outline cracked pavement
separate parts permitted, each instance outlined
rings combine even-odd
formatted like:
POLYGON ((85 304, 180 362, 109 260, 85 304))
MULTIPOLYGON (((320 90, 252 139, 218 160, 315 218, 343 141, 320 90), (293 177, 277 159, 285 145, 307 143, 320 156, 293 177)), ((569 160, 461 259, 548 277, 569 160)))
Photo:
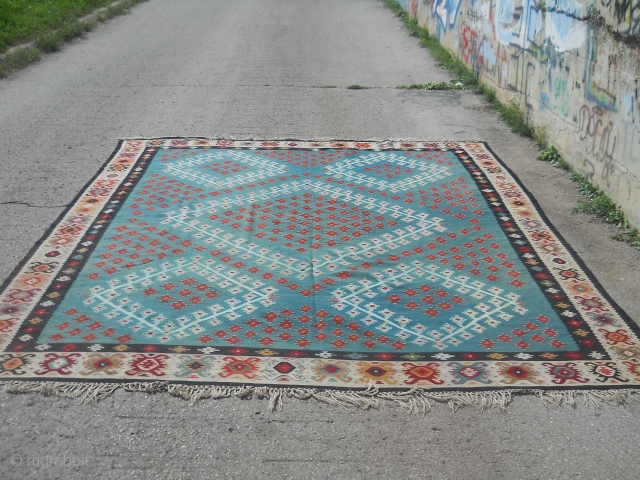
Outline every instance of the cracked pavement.
MULTIPOLYGON (((135 7, 129 15, 116 18, 0 84, 0 248, 0 281, 4 280, 111 154, 120 138, 178 136, 286 137, 291 138, 485 140, 531 191, 550 220, 592 270, 610 294, 634 319, 640 318, 640 252, 610 238, 615 229, 594 218, 571 213, 580 195, 564 172, 536 160, 534 144, 510 132, 476 95, 461 91, 395 90, 399 84, 449 81, 449 77, 409 35, 398 19, 377 0, 261 0, 153 0, 135 7), (347 89, 352 84, 374 87, 366 90, 347 89)), ((346 410, 311 402, 288 400, 282 413, 266 413, 266 402, 233 399, 190 403, 168 396, 118 392, 101 403, 86 405, 62 398, 0 393, 0 478, 253 478, 274 476, 281 478, 638 478, 640 467, 636 461, 640 436, 638 408, 604 406, 600 411, 588 406, 548 408, 535 397, 518 397, 504 412, 464 409, 454 413, 440 404, 428 416, 408 416, 393 406, 370 412, 346 410), (89 459, 80 467, 13 466, 12 455, 41 457, 67 454, 89 459)))

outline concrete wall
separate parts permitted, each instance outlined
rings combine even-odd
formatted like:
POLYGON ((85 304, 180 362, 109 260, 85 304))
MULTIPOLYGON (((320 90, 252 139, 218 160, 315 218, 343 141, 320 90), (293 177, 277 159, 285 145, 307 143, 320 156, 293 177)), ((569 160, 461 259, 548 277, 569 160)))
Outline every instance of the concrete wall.
POLYGON ((549 144, 555 145, 570 163, 599 186, 623 208, 634 225, 640 226, 640 98, 638 94, 638 77, 640 73, 640 0, 405 0, 402 5, 445 46, 479 74, 482 82, 494 88, 502 101, 516 100, 532 123, 545 126, 549 144))

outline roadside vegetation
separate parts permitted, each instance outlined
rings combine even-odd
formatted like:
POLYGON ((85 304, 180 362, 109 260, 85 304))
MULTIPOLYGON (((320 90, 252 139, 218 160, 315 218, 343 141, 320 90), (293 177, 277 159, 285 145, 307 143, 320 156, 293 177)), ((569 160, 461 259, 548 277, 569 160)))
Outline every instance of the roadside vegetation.
POLYGON ((471 90, 482 95, 492 108, 496 110, 502 120, 516 133, 533 139, 542 147, 534 129, 529 126, 522 112, 515 103, 504 104, 497 99, 495 91, 479 82, 477 73, 472 71, 460 60, 456 58, 440 44, 436 38, 430 35, 427 28, 419 26, 416 18, 409 15, 396 0, 382 0, 383 4, 392 10, 403 22, 408 29, 410 34, 418 38, 420 45, 428 49, 440 67, 445 69, 455 78, 448 83, 444 82, 432 84, 423 84, 403 85, 396 87, 403 89, 446 90, 458 90, 462 89, 471 90))
POLYGON ((424 84, 418 84, 402 85, 395 87, 398 89, 402 89, 413 90, 417 89, 422 90, 457 90, 464 89, 464 85, 459 82, 454 84, 455 80, 450 82, 443 82, 433 83, 429 82, 424 84))
POLYGON ((118 3, 111 0, 0 0, 0 54, 4 53, 12 47, 28 44, 27 48, 22 48, 5 55, 0 61, 0 78, 4 78, 12 73, 40 59, 42 54, 59 50, 65 43, 90 31, 99 23, 127 12, 132 6, 148 0, 124 0, 118 3), (91 19, 84 21, 78 20, 93 13, 91 19))
POLYGON ((578 202, 578 206, 574 210, 575 213, 584 213, 595 214, 607 222, 621 229, 621 231, 613 235, 612 238, 629 243, 633 246, 640 249, 640 232, 631 226, 623 211, 602 190, 595 186, 585 177, 579 173, 572 171, 571 165, 564 159, 555 147, 551 146, 544 149, 538 157, 538 160, 549 162, 553 166, 570 172, 569 178, 576 182, 578 190, 584 195, 585 199, 578 202))
POLYGON ((541 151, 538 160, 549 162, 553 166, 569 172, 569 178, 577 183, 578 190, 584 195, 585 199, 578 202, 578 206, 574 209, 575 213, 594 214, 621 230, 611 237, 616 240, 623 241, 640 250, 640 230, 632 227, 621 208, 617 205, 600 189, 579 173, 574 172, 570 164, 565 160, 554 146, 548 146, 544 128, 532 126, 527 120, 523 112, 515 102, 505 104, 498 100, 495 90, 480 83, 477 73, 471 70, 460 60, 456 58, 440 44, 436 38, 430 35, 427 28, 419 26, 416 18, 409 15, 396 0, 382 0, 382 3, 394 12, 396 16, 402 20, 411 35, 418 38, 420 45, 428 49, 440 67, 445 69, 455 78, 449 82, 403 85, 395 87, 401 89, 443 90, 469 90, 482 95, 487 102, 514 133, 532 139, 541 151))

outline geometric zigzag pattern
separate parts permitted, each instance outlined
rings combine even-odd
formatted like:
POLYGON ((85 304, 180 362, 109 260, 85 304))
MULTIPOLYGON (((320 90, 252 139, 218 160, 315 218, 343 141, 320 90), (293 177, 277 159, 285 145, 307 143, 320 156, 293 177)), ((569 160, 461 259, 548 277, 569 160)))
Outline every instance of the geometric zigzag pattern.
POLYGON ((0 378, 4 380, 86 382, 170 381, 189 384, 254 385, 363 389, 372 384, 386 389, 483 390, 513 388, 627 388, 640 386, 640 352, 638 328, 612 301, 566 243, 557 234, 519 182, 484 143, 428 142, 321 142, 161 139, 122 141, 110 160, 9 278, 0 293, 0 378))

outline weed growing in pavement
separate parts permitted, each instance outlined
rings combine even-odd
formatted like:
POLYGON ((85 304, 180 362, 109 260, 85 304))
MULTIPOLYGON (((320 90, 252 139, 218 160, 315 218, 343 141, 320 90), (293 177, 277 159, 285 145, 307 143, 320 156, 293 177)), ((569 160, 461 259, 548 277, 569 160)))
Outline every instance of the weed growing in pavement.
POLYGON ((477 73, 469 69, 463 62, 456 58, 440 44, 436 38, 428 35, 420 39, 420 45, 428 49, 436 61, 438 66, 448 71, 454 78, 454 83, 460 83, 469 89, 475 90, 478 89, 482 90, 483 86, 479 82, 477 73))
POLYGON ((459 90, 465 87, 461 84, 457 84, 452 81, 448 83, 444 82, 419 84, 400 85, 395 88, 399 89, 414 90, 416 89, 423 90, 459 90))
POLYGON ((621 233, 614 234, 611 238, 616 240, 621 241, 628 243, 636 249, 640 249, 640 231, 636 228, 631 228, 626 230, 621 233))
POLYGON ((570 175, 571 179, 577 182, 578 190, 587 198, 578 202, 578 206, 573 211, 577 213, 590 213, 598 216, 608 222, 623 230, 624 231, 614 234, 611 238, 628 243, 636 249, 640 249, 640 232, 637 228, 633 228, 620 207, 615 204, 605 193, 580 174, 575 172, 570 175))
POLYGON ((370 89, 373 87, 362 86, 357 84, 353 84, 353 85, 348 86, 347 89, 357 90, 364 89, 370 89))
POLYGON ((566 170, 571 170, 570 164, 565 160, 563 158, 558 151, 554 146, 550 146, 542 151, 540 155, 536 158, 539 160, 549 162, 552 166, 560 168, 566 170))
POLYGON ((578 202, 578 206, 574 211, 577 213, 592 213, 599 216, 609 223, 621 228, 630 228, 629 223, 621 209, 601 190, 590 182, 581 174, 575 172, 570 174, 570 178, 576 182, 578 190, 587 198, 578 202))
POLYGON ((436 38, 430 36, 427 28, 419 26, 416 18, 409 15, 396 0, 382 0, 383 3, 394 12, 396 16, 400 18, 408 29, 411 35, 420 39, 420 45, 428 49, 436 61, 438 61, 438 65, 451 73, 456 78, 451 83, 467 88, 479 87, 479 83, 477 74, 466 67, 464 63, 451 55, 447 50, 443 48, 436 38))
MULTIPOLYGON (((569 178, 577 183, 578 189, 587 199, 578 201, 578 206, 574 209, 574 213, 581 213, 594 214, 611 224, 623 230, 624 231, 615 234, 610 238, 628 243, 635 248, 640 249, 640 231, 636 228, 632 228, 621 207, 616 205, 602 190, 595 186, 584 176, 576 172, 570 173, 569 178)), ((548 162, 555 167, 568 171, 572 170, 571 165, 565 160, 554 146, 550 146, 542 151, 537 160, 548 162)))
POLYGON ((60 50, 63 40, 55 33, 38 38, 35 43, 38 50, 45 53, 48 53, 60 50))
MULTIPOLYGON (((577 183, 578 190, 583 194, 586 199, 578 201, 578 206, 574 209, 574 213, 581 213, 594 214, 601 218, 605 221, 623 230, 615 234, 610 238, 628 243, 635 248, 640 249, 640 232, 637 228, 633 228, 626 217, 620 206, 617 206, 602 190, 595 186, 584 176, 576 172, 572 172, 569 176, 570 179, 577 183)), ((554 146, 550 146, 542 151, 537 160, 549 162, 553 166, 568 171, 572 171, 571 165, 565 160, 554 146)))
POLYGON ((533 138, 534 134, 534 130, 528 123, 522 111, 514 101, 507 104, 502 103, 497 98, 495 90, 482 85, 479 88, 482 92, 485 99, 493 108, 497 112, 499 116, 509 127, 515 133, 528 138, 533 138))
POLYGON ((544 150, 547 146, 547 137, 546 126, 542 125, 533 125, 533 140, 537 147, 540 151, 544 150))

